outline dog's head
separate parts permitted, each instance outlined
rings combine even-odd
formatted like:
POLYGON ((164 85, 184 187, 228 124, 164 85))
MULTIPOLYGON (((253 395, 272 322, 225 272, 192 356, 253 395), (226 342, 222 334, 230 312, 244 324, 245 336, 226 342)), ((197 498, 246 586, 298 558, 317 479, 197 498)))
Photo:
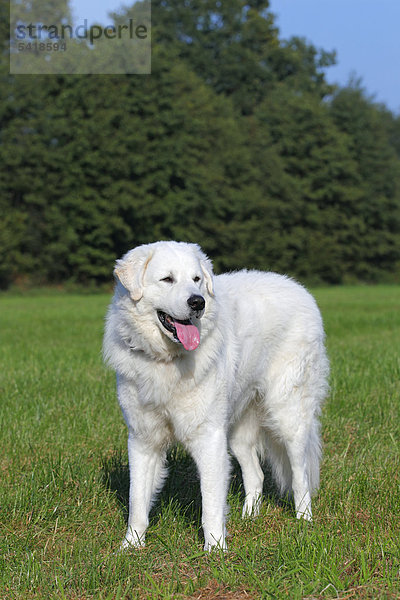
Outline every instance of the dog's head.
POLYGON ((114 272, 115 278, 122 288, 121 293, 129 294, 131 301, 137 305, 139 315, 141 314, 151 321, 170 341, 180 344, 187 350, 195 350, 200 342, 201 332, 200 321, 207 307, 207 303, 214 294, 212 264, 198 245, 179 242, 158 242, 140 246, 130 251, 117 261, 114 272))

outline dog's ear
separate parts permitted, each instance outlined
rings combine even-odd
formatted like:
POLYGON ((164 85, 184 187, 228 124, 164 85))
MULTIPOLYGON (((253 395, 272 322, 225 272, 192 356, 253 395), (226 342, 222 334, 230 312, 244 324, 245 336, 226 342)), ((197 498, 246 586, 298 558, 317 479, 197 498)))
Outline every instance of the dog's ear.
POLYGON ((203 253, 203 256, 201 260, 201 266, 205 279, 208 292, 211 296, 214 296, 213 281, 213 272, 211 260, 209 260, 203 253))
POLYGON ((143 280, 145 272, 154 252, 149 249, 148 245, 143 245, 132 250, 125 254, 121 259, 117 260, 114 270, 114 277, 128 290, 132 300, 136 301, 140 300, 143 294, 143 280))

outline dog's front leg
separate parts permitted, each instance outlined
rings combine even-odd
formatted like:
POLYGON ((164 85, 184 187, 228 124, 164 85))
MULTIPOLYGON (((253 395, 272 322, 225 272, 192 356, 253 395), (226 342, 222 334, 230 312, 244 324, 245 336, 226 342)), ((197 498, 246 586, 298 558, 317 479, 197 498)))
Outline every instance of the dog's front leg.
POLYGON ((129 429, 128 446, 129 465, 130 475, 129 508, 128 528, 125 538, 121 548, 132 546, 144 546, 145 534, 149 521, 149 513, 153 497, 161 486, 164 476, 164 472, 165 454, 152 446, 136 437, 133 431, 129 429))
POLYGON ((207 430, 190 442, 189 448, 199 470, 202 498, 202 523, 205 541, 204 548, 209 552, 214 546, 226 550, 225 533, 226 502, 229 478, 229 459, 227 449, 227 439, 226 432, 222 429, 211 429, 207 426, 207 430))

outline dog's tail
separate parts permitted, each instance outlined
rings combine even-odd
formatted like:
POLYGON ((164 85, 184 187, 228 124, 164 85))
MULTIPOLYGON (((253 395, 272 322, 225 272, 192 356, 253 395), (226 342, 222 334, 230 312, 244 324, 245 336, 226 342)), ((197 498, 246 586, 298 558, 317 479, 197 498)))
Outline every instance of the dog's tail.
MULTIPOLYGON (((281 494, 284 495, 292 492, 292 471, 286 447, 282 441, 277 439, 273 434, 266 432, 265 435, 264 447, 261 452, 262 458, 268 463, 271 468, 272 474, 275 481, 281 494)), ((307 438, 307 443, 304 454, 309 491, 311 495, 316 492, 319 486, 320 461, 321 457, 321 447, 318 420, 314 420, 307 438)))

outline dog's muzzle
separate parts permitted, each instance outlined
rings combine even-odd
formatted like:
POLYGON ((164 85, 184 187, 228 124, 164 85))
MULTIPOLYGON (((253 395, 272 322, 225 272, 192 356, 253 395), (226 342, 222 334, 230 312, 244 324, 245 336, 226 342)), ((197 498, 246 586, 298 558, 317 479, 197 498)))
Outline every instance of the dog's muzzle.
MULTIPOLYGON (((168 332, 172 334, 174 340, 182 344, 186 350, 195 350, 198 346, 200 342, 200 333, 197 327, 192 323, 191 319, 184 320, 180 320, 158 309, 157 313, 159 321, 168 332)), ((201 314, 205 307, 205 299, 200 294, 192 294, 187 300, 187 304, 196 317, 200 318, 201 314)))

